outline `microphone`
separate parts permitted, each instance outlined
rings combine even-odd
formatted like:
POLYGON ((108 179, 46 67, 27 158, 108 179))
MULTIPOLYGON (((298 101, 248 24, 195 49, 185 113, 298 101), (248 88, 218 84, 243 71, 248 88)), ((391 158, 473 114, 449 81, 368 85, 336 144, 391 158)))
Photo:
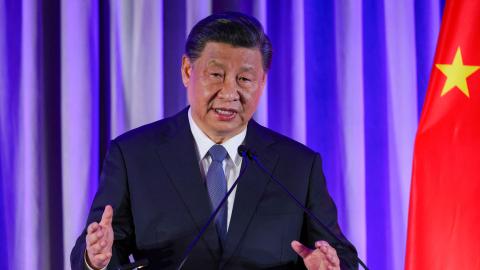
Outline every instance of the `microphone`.
POLYGON ((252 160, 253 156, 256 155, 255 153, 250 150, 250 149, 243 145, 240 145, 237 150, 239 155, 243 157, 248 157, 248 159, 252 160))
MULTIPOLYGON (((313 213, 307 208, 289 191, 287 187, 274 177, 272 173, 267 170, 264 166, 258 159, 254 151, 242 145, 238 149, 239 153, 242 152, 244 157, 245 155, 248 159, 253 160, 262 171, 266 174, 286 193, 291 200, 295 202, 297 206, 303 210, 316 224, 323 228, 326 233, 334 239, 340 243, 334 247, 336 248, 345 249, 345 247, 352 252, 355 253, 350 246, 344 245, 342 240, 341 240, 313 213)), ((355 256, 356 261, 366 270, 368 270, 368 268, 362 260, 357 256, 355 256)))
POLYGON ((239 180, 243 175, 248 165, 247 151, 240 151, 240 149, 246 148, 241 144, 237 150, 242 157, 245 162, 245 166, 243 166, 237 178, 231 187, 222 199, 218 206, 215 209, 209 217, 207 221, 192 242, 190 243, 185 252, 182 260, 177 269, 177 270, 181 270, 187 260, 193 249, 201 238, 207 229, 214 219, 217 214, 225 203, 230 195, 237 185, 239 180))

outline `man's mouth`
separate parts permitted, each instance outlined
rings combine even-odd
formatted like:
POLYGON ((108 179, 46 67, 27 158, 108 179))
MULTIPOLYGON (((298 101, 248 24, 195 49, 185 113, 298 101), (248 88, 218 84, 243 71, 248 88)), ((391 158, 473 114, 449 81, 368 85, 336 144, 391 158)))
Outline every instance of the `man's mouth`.
POLYGON ((237 113, 236 111, 232 109, 220 108, 215 108, 214 110, 219 120, 224 121, 228 121, 233 119, 237 113))

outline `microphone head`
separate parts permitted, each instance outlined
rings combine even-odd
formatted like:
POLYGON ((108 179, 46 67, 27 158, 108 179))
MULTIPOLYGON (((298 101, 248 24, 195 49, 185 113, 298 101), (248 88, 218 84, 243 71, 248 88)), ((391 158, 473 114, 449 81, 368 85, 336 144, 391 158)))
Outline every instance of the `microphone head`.
POLYGON ((240 145, 237 150, 239 155, 243 157, 247 155, 248 155, 248 148, 246 146, 242 145, 240 145))
POLYGON ((243 157, 248 157, 248 159, 252 160, 255 156, 256 158, 256 153, 251 149, 250 149, 243 145, 240 145, 238 148, 238 153, 243 157))

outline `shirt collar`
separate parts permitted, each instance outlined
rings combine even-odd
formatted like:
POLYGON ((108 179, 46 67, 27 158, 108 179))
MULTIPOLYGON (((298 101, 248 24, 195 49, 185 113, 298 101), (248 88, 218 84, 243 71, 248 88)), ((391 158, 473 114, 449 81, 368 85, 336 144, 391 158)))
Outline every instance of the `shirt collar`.
MULTIPOLYGON (((188 117, 190 128, 196 144, 199 156, 199 160, 202 160, 207 154, 209 149, 216 143, 211 140, 198 126, 193 119, 191 112, 191 108, 189 108, 188 113, 188 117)), ((240 145, 243 144, 246 134, 247 128, 246 128, 238 134, 224 142, 221 145, 225 147, 229 157, 233 160, 236 166, 241 166, 241 158, 237 150, 240 145)))

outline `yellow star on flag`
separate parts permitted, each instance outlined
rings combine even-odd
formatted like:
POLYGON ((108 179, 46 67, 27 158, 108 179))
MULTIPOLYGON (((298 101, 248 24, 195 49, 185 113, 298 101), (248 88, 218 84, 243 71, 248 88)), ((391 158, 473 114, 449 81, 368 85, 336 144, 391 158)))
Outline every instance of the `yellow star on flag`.
POLYGON ((469 98, 469 91, 466 79, 480 68, 480 66, 473 66, 463 65, 463 61, 460 47, 458 47, 452 63, 453 64, 436 64, 436 66, 447 78, 447 79, 441 93, 441 97, 446 94, 456 86, 461 91, 469 98))

